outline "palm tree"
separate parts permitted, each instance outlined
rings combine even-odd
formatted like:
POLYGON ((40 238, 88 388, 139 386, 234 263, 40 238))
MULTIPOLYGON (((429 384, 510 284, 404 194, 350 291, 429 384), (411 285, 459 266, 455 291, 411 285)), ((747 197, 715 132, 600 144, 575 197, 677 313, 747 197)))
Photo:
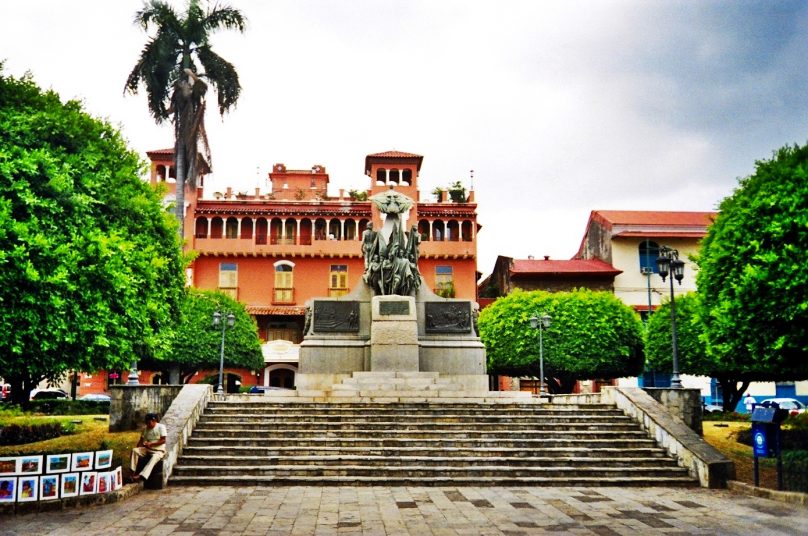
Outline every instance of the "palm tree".
POLYGON ((204 126, 205 97, 209 82, 217 93, 219 111, 222 115, 235 105, 242 90, 234 66, 213 52, 208 41, 210 34, 219 29, 234 29, 244 33, 247 18, 238 10, 226 5, 216 5, 204 12, 199 0, 188 0, 187 10, 180 16, 166 1, 150 0, 135 15, 134 23, 148 32, 150 26, 156 27, 156 31, 142 51, 139 60, 126 81, 125 92, 136 94, 141 82, 145 85, 150 113, 158 124, 169 118, 175 124, 176 214, 180 224, 180 236, 184 239, 184 200, 186 180, 193 188, 201 158, 199 148, 210 165, 210 153, 204 126))

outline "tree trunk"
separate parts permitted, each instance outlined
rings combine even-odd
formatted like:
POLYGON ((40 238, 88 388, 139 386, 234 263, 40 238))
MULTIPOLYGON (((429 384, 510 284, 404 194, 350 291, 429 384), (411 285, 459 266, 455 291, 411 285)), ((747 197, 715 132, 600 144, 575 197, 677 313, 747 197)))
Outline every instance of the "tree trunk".
POLYGON ((740 401, 742 396, 746 391, 750 383, 749 381, 741 381, 741 386, 738 389, 738 383, 740 380, 733 378, 725 378, 717 377, 716 381, 721 385, 723 401, 723 407, 725 412, 733 412, 740 401))
POLYGON ((175 162, 176 174, 175 213, 179 223, 179 233, 181 242, 184 242, 185 191, 186 177, 185 141, 180 136, 175 141, 175 162))

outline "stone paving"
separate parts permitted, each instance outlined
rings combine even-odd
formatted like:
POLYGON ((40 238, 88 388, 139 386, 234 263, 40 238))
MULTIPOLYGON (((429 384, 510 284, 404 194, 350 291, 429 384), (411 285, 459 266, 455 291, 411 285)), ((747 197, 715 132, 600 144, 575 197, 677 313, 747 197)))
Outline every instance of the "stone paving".
POLYGON ((673 535, 708 534, 766 535, 777 534, 808 534, 808 508, 719 490, 696 488, 658 488, 396 487, 233 487, 170 487, 161 491, 146 491, 118 503, 28 515, 0 516, 0 535, 108 535, 121 534, 189 536, 228 535, 446 535, 520 535, 537 534, 624 535, 668 534, 673 535))

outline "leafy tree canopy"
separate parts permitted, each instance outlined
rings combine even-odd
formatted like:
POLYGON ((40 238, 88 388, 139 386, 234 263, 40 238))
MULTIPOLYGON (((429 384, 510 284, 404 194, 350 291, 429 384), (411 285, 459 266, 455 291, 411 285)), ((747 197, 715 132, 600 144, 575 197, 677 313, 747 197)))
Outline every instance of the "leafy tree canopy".
POLYGON ((539 376, 539 332, 530 327, 530 316, 548 314, 552 319, 550 327, 543 331, 544 365, 546 379, 551 392, 570 392, 576 380, 614 378, 640 374, 644 364, 641 320, 635 312, 610 293, 582 289, 571 292, 515 291, 481 311, 479 322, 480 336, 487 349, 489 372, 517 376, 539 376))
POLYGON ((107 123, 89 116, 75 100, 63 103, 53 91, 42 92, 28 76, 18 79, 3 75, 0 64, 0 373, 11 383, 14 402, 27 401, 28 393, 42 379, 56 380, 68 369, 87 370, 123 368, 134 356, 160 356, 169 348, 171 319, 177 315, 184 284, 183 265, 175 222, 163 211, 158 195, 138 177, 144 167, 136 153, 128 150, 119 132, 107 123))
POLYGON ((175 337, 166 362, 179 365, 185 377, 201 369, 218 368, 220 359, 221 335, 221 324, 217 329, 212 326, 213 313, 218 310, 222 315, 222 322, 226 322, 227 313, 233 313, 236 322, 232 328, 227 327, 225 333, 225 365, 253 369, 261 369, 264 363, 255 321, 246 311, 241 303, 220 292, 189 289, 182 303, 182 321, 176 330, 175 337))
POLYGON ((756 162, 756 173, 741 180, 734 193, 722 201, 719 214, 704 239, 698 260, 697 286, 704 306, 703 319, 707 352, 726 370, 758 380, 799 380, 808 378, 808 230, 808 146, 787 146, 776 151, 771 159, 756 162))

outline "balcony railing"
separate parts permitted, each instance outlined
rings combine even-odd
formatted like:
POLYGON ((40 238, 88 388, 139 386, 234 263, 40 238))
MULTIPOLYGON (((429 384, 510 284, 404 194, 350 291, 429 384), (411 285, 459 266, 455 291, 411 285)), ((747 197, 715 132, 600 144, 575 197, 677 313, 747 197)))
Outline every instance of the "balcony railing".
POLYGON ((294 293, 294 288, 273 288, 273 293, 272 304, 295 304, 294 293))

